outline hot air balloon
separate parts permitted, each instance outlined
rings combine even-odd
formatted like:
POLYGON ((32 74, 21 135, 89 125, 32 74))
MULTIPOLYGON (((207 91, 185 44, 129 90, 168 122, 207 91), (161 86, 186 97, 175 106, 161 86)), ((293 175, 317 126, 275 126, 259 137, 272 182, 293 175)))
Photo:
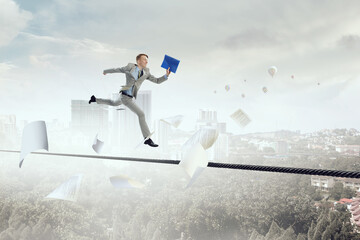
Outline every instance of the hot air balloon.
POLYGON ((265 87, 262 88, 262 89, 264 93, 267 93, 268 89, 265 87))
POLYGON ((245 98, 245 94, 242 94, 241 97, 244 98, 245 98))
POLYGON ((294 79, 294 75, 291 75, 291 78, 294 79))
POLYGON ((225 90, 228 91, 230 90, 230 86, 229 85, 225 85, 225 90))
POLYGON ((268 72, 273 78, 276 73, 277 71, 277 68, 274 66, 271 66, 268 70, 268 72))

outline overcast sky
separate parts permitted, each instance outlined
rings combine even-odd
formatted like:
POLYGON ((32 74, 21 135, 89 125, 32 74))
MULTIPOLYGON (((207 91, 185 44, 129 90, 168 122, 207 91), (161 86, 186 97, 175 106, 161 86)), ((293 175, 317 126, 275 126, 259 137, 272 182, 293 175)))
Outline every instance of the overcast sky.
POLYGON ((88 99, 93 94, 98 97, 107 97, 118 91, 125 82, 124 74, 101 75, 104 69, 123 66, 134 61, 138 53, 149 54, 149 67, 152 74, 159 77, 166 72, 160 66, 165 53, 181 60, 177 73, 171 73, 168 82, 158 85, 148 81, 143 83, 141 90, 151 90, 153 95, 152 106, 153 120, 183 113, 187 120, 179 127, 189 131, 193 126, 200 108, 218 110, 218 120, 227 122, 229 131, 237 134, 241 133, 282 129, 313 131, 325 128, 360 128, 360 116, 358 108, 360 97, 360 22, 360 1, 315 1, 311 0, 281 1, 203 1, 164 1, 160 0, 150 1, 143 0, 135 1, 56 0, 50 1, 0 0, 0 25, 2 31, 0 35, 0 114, 15 114, 20 119, 50 121, 54 118, 69 122, 71 110, 70 105, 71 99, 88 99), (239 108, 243 109, 253 121, 244 129, 239 128, 228 116, 239 108), (278 68, 278 73, 272 78, 266 70, 273 65, 278 68), (230 84, 230 91, 226 92, 224 86, 230 84), (265 86, 269 89, 266 94, 261 90, 265 86))

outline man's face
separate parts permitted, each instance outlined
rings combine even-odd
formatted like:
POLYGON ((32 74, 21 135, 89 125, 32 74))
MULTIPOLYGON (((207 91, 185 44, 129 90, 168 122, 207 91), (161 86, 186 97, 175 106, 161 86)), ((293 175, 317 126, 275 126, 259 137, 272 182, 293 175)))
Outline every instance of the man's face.
POLYGON ((148 58, 146 56, 142 55, 138 61, 137 60, 137 64, 141 67, 144 68, 146 67, 148 62, 148 58))

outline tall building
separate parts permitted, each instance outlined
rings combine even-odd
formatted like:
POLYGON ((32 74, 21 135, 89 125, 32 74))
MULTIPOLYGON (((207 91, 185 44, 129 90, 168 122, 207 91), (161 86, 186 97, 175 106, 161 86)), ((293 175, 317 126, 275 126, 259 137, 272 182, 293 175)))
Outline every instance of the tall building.
POLYGON ((224 122, 218 122, 217 117, 217 112, 213 110, 208 110, 200 109, 199 112, 198 118, 196 124, 196 130, 198 130, 204 127, 211 127, 217 129, 219 133, 218 137, 213 146, 207 151, 208 153, 209 160, 226 160, 226 159, 229 155, 229 138, 227 133, 226 132, 226 123, 224 122))
POLYGON ((218 139, 217 140, 214 144, 214 160, 221 161, 226 161, 226 160, 229 156, 229 138, 228 134, 223 133, 219 133, 218 139))
POLYGON ((108 109, 107 105, 90 104, 85 100, 71 100, 71 121, 70 125, 73 132, 78 134, 81 134, 87 138, 93 139, 96 133, 103 137, 101 139, 107 141, 109 122, 108 109))
POLYGON ((156 140, 158 142, 159 146, 159 150, 163 153, 168 153, 169 149, 169 137, 171 129, 171 126, 163 121, 159 120, 157 120, 155 124, 155 128, 156 140))
MULTIPOLYGON (((138 116, 125 106, 123 105, 118 106, 126 110, 118 110, 113 116, 113 130, 111 134, 115 134, 114 144, 119 145, 119 150, 123 151, 132 150, 136 145, 140 143, 143 139, 139 123, 138 116)), ((151 108, 151 91, 139 91, 136 99, 135 100, 140 109, 142 109, 145 115, 147 123, 152 133, 151 125, 152 127, 151 108)))
MULTIPOLYGON (((124 105, 120 105, 115 108, 109 110, 112 114, 112 122, 109 134, 110 136, 112 146, 117 147, 115 146, 120 146, 120 121, 120 116, 124 113, 126 107, 124 105), (124 110, 120 110, 123 109, 125 109, 124 110)), ((111 99, 114 101, 118 100, 120 98, 120 94, 118 93, 114 93, 111 95, 111 99)))
POLYGON ((14 115, 0 115, 0 143, 2 147, 6 148, 10 148, 14 146, 19 141, 19 137, 17 132, 16 123, 16 116, 14 115))
POLYGON ((206 126, 214 127, 216 128, 218 127, 217 116, 217 112, 212 110, 202 109, 200 109, 199 112, 198 118, 196 124, 196 130, 198 130, 203 127, 206 126))

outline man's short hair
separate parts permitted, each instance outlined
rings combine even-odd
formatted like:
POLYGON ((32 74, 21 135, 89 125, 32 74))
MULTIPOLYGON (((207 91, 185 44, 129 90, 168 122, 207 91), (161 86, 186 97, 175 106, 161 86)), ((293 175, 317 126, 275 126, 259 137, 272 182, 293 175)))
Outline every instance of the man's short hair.
POLYGON ((137 54, 136 61, 138 61, 141 57, 142 56, 146 56, 148 59, 148 55, 143 53, 142 53, 138 55, 137 54))

